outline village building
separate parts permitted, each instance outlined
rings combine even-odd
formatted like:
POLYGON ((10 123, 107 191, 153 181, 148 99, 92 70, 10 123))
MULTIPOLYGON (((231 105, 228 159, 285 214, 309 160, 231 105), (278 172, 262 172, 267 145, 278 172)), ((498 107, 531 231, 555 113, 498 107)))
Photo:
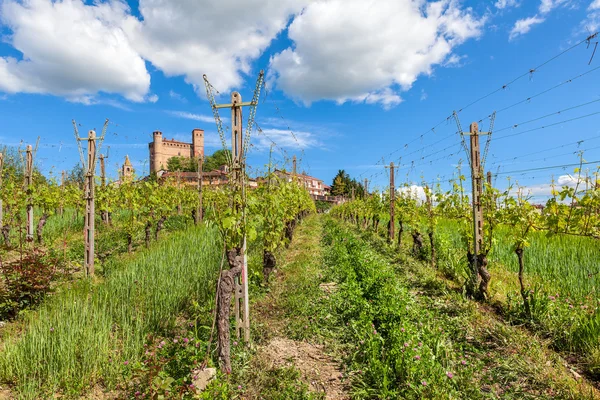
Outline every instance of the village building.
POLYGON ((128 155, 126 155, 125 161, 121 169, 121 180, 124 181, 131 181, 133 178, 134 174, 134 170, 128 155))
MULTIPOLYGON (((317 178, 301 173, 303 174, 296 174, 295 178, 303 185, 305 186, 309 193, 314 196, 325 196, 325 185, 323 181, 317 178)), ((294 174, 289 172, 279 170, 275 170, 275 173, 279 178, 284 179, 290 182, 294 179, 294 174)))
MULTIPOLYGON (((186 185, 197 187, 198 183, 198 172, 192 172, 172 171, 162 170, 157 172, 157 177, 162 180, 171 179, 186 185)), ((202 186, 221 186, 229 183, 229 178, 228 169, 225 165, 218 169, 208 172, 202 172, 202 186)), ((257 179, 249 178, 247 182, 250 188, 254 188, 258 187, 257 179)))
POLYGON ((192 143, 187 143, 170 139, 163 138, 162 132, 156 130, 153 134, 153 142, 149 143, 150 174, 157 173, 162 170, 166 170, 168 160, 173 157, 177 157, 190 158, 204 156, 204 130, 200 129, 192 129, 192 143))

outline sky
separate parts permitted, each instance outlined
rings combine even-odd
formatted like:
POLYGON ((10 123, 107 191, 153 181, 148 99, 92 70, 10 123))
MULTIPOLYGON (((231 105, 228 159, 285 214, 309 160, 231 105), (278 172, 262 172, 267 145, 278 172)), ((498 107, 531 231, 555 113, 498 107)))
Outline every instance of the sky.
MULTIPOLYGON (((600 29, 600 0, 489 0, 485 1, 365 0, 177 0, 102 1, 0 0, 0 145, 22 146, 40 141, 35 160, 44 172, 56 176, 80 162, 71 120, 75 120, 82 137, 92 128, 100 132, 106 118, 110 121, 101 152, 107 154, 108 174, 114 177, 128 154, 139 177, 148 172, 148 143, 157 129, 166 137, 189 142, 193 128, 205 129, 206 155, 222 147, 204 86, 203 74, 218 91, 217 102, 228 102, 231 91, 238 90, 246 102, 252 98, 259 70, 266 72, 247 158, 251 173, 263 172, 270 159, 280 168, 291 168, 291 156, 298 156, 298 170, 330 183, 340 168, 356 179, 369 179, 369 188, 383 188, 389 183, 389 170, 382 166, 395 162, 397 184, 420 185, 439 182, 446 187, 459 166, 467 173, 467 156, 452 112, 456 111, 463 131, 477 121, 482 132, 490 131, 490 114, 497 111, 488 147, 487 136, 481 136, 481 150, 487 148, 485 168, 494 174, 494 184, 503 189, 509 179, 527 188, 540 201, 548 197, 552 177, 560 185, 574 185, 578 179, 572 174, 583 150, 584 167, 593 172, 600 162, 600 50, 595 32, 600 29)), ((230 112, 221 110, 225 127, 230 112)))

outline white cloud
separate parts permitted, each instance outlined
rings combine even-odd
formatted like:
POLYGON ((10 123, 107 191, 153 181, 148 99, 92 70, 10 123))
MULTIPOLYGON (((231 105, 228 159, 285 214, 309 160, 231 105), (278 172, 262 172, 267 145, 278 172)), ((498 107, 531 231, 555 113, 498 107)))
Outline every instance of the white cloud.
POLYGON ((506 8, 515 7, 519 5, 519 1, 517 0, 497 0, 495 4, 495 7, 499 9, 504 9, 506 8))
POLYGON ((22 60, 0 56, 0 92, 13 93, 17 92, 51 94, 82 102, 89 100, 99 92, 117 93, 132 101, 155 101, 158 97, 149 94, 150 77, 145 65, 146 59, 168 76, 182 76, 203 96, 203 74, 207 74, 212 84, 223 92, 243 84, 243 75, 252 73, 250 65, 285 27, 290 17, 301 10, 306 0, 249 0, 242 2, 234 0, 222 0, 217 3, 210 0, 140 0, 139 9, 142 19, 132 15, 127 3, 122 0, 94 1, 88 5, 82 0, 2 0, 0 4, 1 23, 10 30, 9 43, 22 54, 22 60))
POLYGON ((540 4, 538 8, 539 14, 534 16, 517 20, 510 32, 509 36, 509 40, 512 40, 517 37, 528 33, 532 28, 534 26, 545 22, 547 15, 555 9, 571 5, 572 0, 541 0, 540 4))
POLYGON ((406 194, 413 198, 417 199, 421 201, 425 201, 426 199, 425 190, 424 192, 424 187, 419 185, 411 185, 409 186, 403 186, 397 189, 398 194, 399 193, 406 194))
POLYGON ((176 117, 181 118, 193 120, 202 122, 211 123, 215 123, 215 118, 211 115, 196 114, 188 112, 182 111, 166 111, 167 113, 176 117))
POLYGON ((66 0, 59 2, 44 0, 5 0, 0 5, 1 22, 13 32, 8 38, 9 43, 24 55, 21 61, 11 57, 0 57, 0 91, 7 93, 21 92, 59 95, 75 101, 88 98, 98 92, 119 93, 131 101, 140 102, 145 101, 149 90, 150 80, 144 61, 132 47, 120 26, 129 11, 125 3, 114 1, 87 6, 78 0, 66 0))
MULTIPOLYGON (((545 184, 530 185, 522 186, 521 188, 523 193, 529 196, 550 196, 552 193, 552 185, 549 183, 543 183, 545 184)), ((555 189, 558 190, 565 186, 570 187, 576 187, 578 179, 576 175, 560 175, 555 181, 555 189)), ((585 177, 581 177, 579 180, 580 184, 585 182, 585 177)), ((513 190, 512 194, 516 194, 517 186, 513 190)))
POLYGON ((289 130, 271 128, 267 129, 263 129, 251 138, 251 142, 254 147, 260 150, 268 149, 274 141, 278 147, 288 149, 297 149, 301 150, 316 147, 322 147, 322 145, 317 139, 313 133, 305 131, 293 131, 293 135, 289 130))
POLYGON ((370 104, 375 104, 380 103, 385 110, 388 110, 402 102, 401 97, 395 93, 392 89, 388 87, 376 92, 370 93, 364 99, 365 103, 370 104))
POLYGON ((587 17, 581 22, 580 26, 583 31, 592 32, 597 32, 600 28, 600 0, 596 0, 591 3, 587 9, 588 13, 587 17))
POLYGON ((187 98, 186 100, 183 96, 176 92, 172 90, 170 90, 169 93, 169 97, 175 100, 185 103, 187 103, 187 98))
POLYGON ((540 13, 545 14, 549 13, 551 11, 556 8, 563 6, 565 6, 569 4, 571 0, 541 0, 541 5, 540 3, 539 9, 540 13))
POLYGON ((541 23, 545 21, 545 18, 536 16, 517 20, 509 35, 509 40, 512 40, 517 37, 521 35, 525 34, 529 32, 533 26, 541 23))
POLYGON ((224 92, 243 83, 242 75, 251 73, 250 63, 258 58, 278 33, 284 29, 289 17, 302 9, 305 1, 289 0, 222 0, 218 2, 211 0, 141 0, 139 7, 143 20, 130 16, 124 25, 133 46, 140 54, 168 76, 184 76, 186 81, 194 86, 199 95, 203 95, 204 85, 203 74, 207 74, 210 81, 219 91, 224 92))
POLYGON ((401 102, 397 90, 408 90, 420 75, 432 73, 434 66, 442 64, 451 57, 456 46, 471 38, 479 37, 485 19, 474 15, 470 9, 461 9, 457 1, 449 0, 427 3, 423 1, 395 0, 364 1, 360 0, 328 0, 311 2, 300 15, 295 17, 288 30, 288 36, 294 42, 292 46, 271 57, 269 80, 291 97, 306 104, 323 99, 335 100, 340 103, 351 101, 379 102, 388 108, 401 102))

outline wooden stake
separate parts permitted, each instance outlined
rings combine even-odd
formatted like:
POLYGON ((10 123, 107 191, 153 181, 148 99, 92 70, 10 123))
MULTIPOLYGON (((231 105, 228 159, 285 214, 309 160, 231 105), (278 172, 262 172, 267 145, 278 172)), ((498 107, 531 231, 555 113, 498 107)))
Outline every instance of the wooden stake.
POLYGON ((297 172, 297 159, 295 155, 294 155, 292 160, 293 166, 293 179, 296 180, 297 172))
MULTIPOLYGON (((3 166, 4 161, 3 157, 3 153, 0 153, 0 192, 1 194, 2 186, 3 166)), ((3 209, 2 200, 0 197, 0 231, 3 227, 3 209)))
POLYGON ((198 204, 196 212, 196 218, 195 223, 198 224, 203 221, 203 196, 202 192, 203 186, 203 155, 200 155, 198 159, 198 171, 197 175, 198 181, 198 204))
MULTIPOLYGON (((231 130, 232 134, 232 146, 233 182, 235 191, 241 191, 242 198, 245 198, 244 171, 243 137, 242 98, 239 92, 233 92, 231 96, 232 124, 231 130)), ((245 342, 248 343, 250 339, 249 316, 248 281, 248 273, 246 247, 246 235, 244 231, 242 247, 243 263, 242 273, 235 280, 235 306, 236 334, 237 338, 243 337, 245 342)), ((241 211, 245 220, 245 206, 243 204, 241 211)))
POLYGON ((94 176, 95 172, 96 148, 96 132, 90 129, 87 140, 88 144, 87 149, 87 170, 85 180, 84 194, 86 202, 85 221, 84 237, 85 243, 84 264, 88 276, 93 276, 95 271, 94 261, 95 247, 94 234, 95 236, 95 206, 94 202, 95 188, 94 176))
POLYGON ((28 202, 26 208, 27 222, 26 241, 33 241, 34 227, 34 223, 32 189, 33 161, 33 150, 31 145, 27 145, 26 150, 25 180, 26 189, 28 196, 28 202))
POLYGON ((477 257, 480 254, 483 243, 483 213, 481 200, 482 190, 482 174, 480 162, 479 130, 478 125, 475 121, 470 127, 470 141, 471 163, 472 187, 472 202, 473 224, 474 246, 475 263, 474 264, 475 268, 479 267, 477 257))
POLYGON ((104 187, 106 186, 106 182, 105 163, 105 155, 101 154, 99 157, 100 162, 101 182, 101 186, 104 187))
POLYGON ((389 236, 389 242, 393 242, 395 235, 395 193, 394 170, 394 164, 392 161, 389 166, 390 170, 390 213, 389 236))

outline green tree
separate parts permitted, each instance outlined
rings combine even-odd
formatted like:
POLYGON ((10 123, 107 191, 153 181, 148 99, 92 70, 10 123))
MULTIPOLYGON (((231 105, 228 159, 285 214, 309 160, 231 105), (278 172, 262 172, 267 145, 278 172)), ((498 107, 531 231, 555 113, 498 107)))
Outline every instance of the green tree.
POLYGON ((85 172, 82 166, 78 162, 71 170, 68 174, 66 180, 65 184, 73 184, 82 189, 84 187, 85 177, 85 172))
POLYGON ((364 187, 355 179, 351 179, 349 175, 343 170, 339 170, 336 176, 334 177, 331 189, 331 193, 334 195, 350 197, 352 193, 352 188, 354 191, 355 197, 364 197, 364 187))
POLYGON ((179 156, 175 156, 168 159, 167 164, 167 170, 172 172, 176 171, 187 172, 196 172, 197 170, 198 161, 197 157, 189 158, 179 156))
POLYGON ((221 149, 216 151, 210 156, 206 157, 203 163, 203 171, 208 172, 218 169, 222 166, 228 164, 227 159, 231 157, 231 153, 229 150, 221 149))

